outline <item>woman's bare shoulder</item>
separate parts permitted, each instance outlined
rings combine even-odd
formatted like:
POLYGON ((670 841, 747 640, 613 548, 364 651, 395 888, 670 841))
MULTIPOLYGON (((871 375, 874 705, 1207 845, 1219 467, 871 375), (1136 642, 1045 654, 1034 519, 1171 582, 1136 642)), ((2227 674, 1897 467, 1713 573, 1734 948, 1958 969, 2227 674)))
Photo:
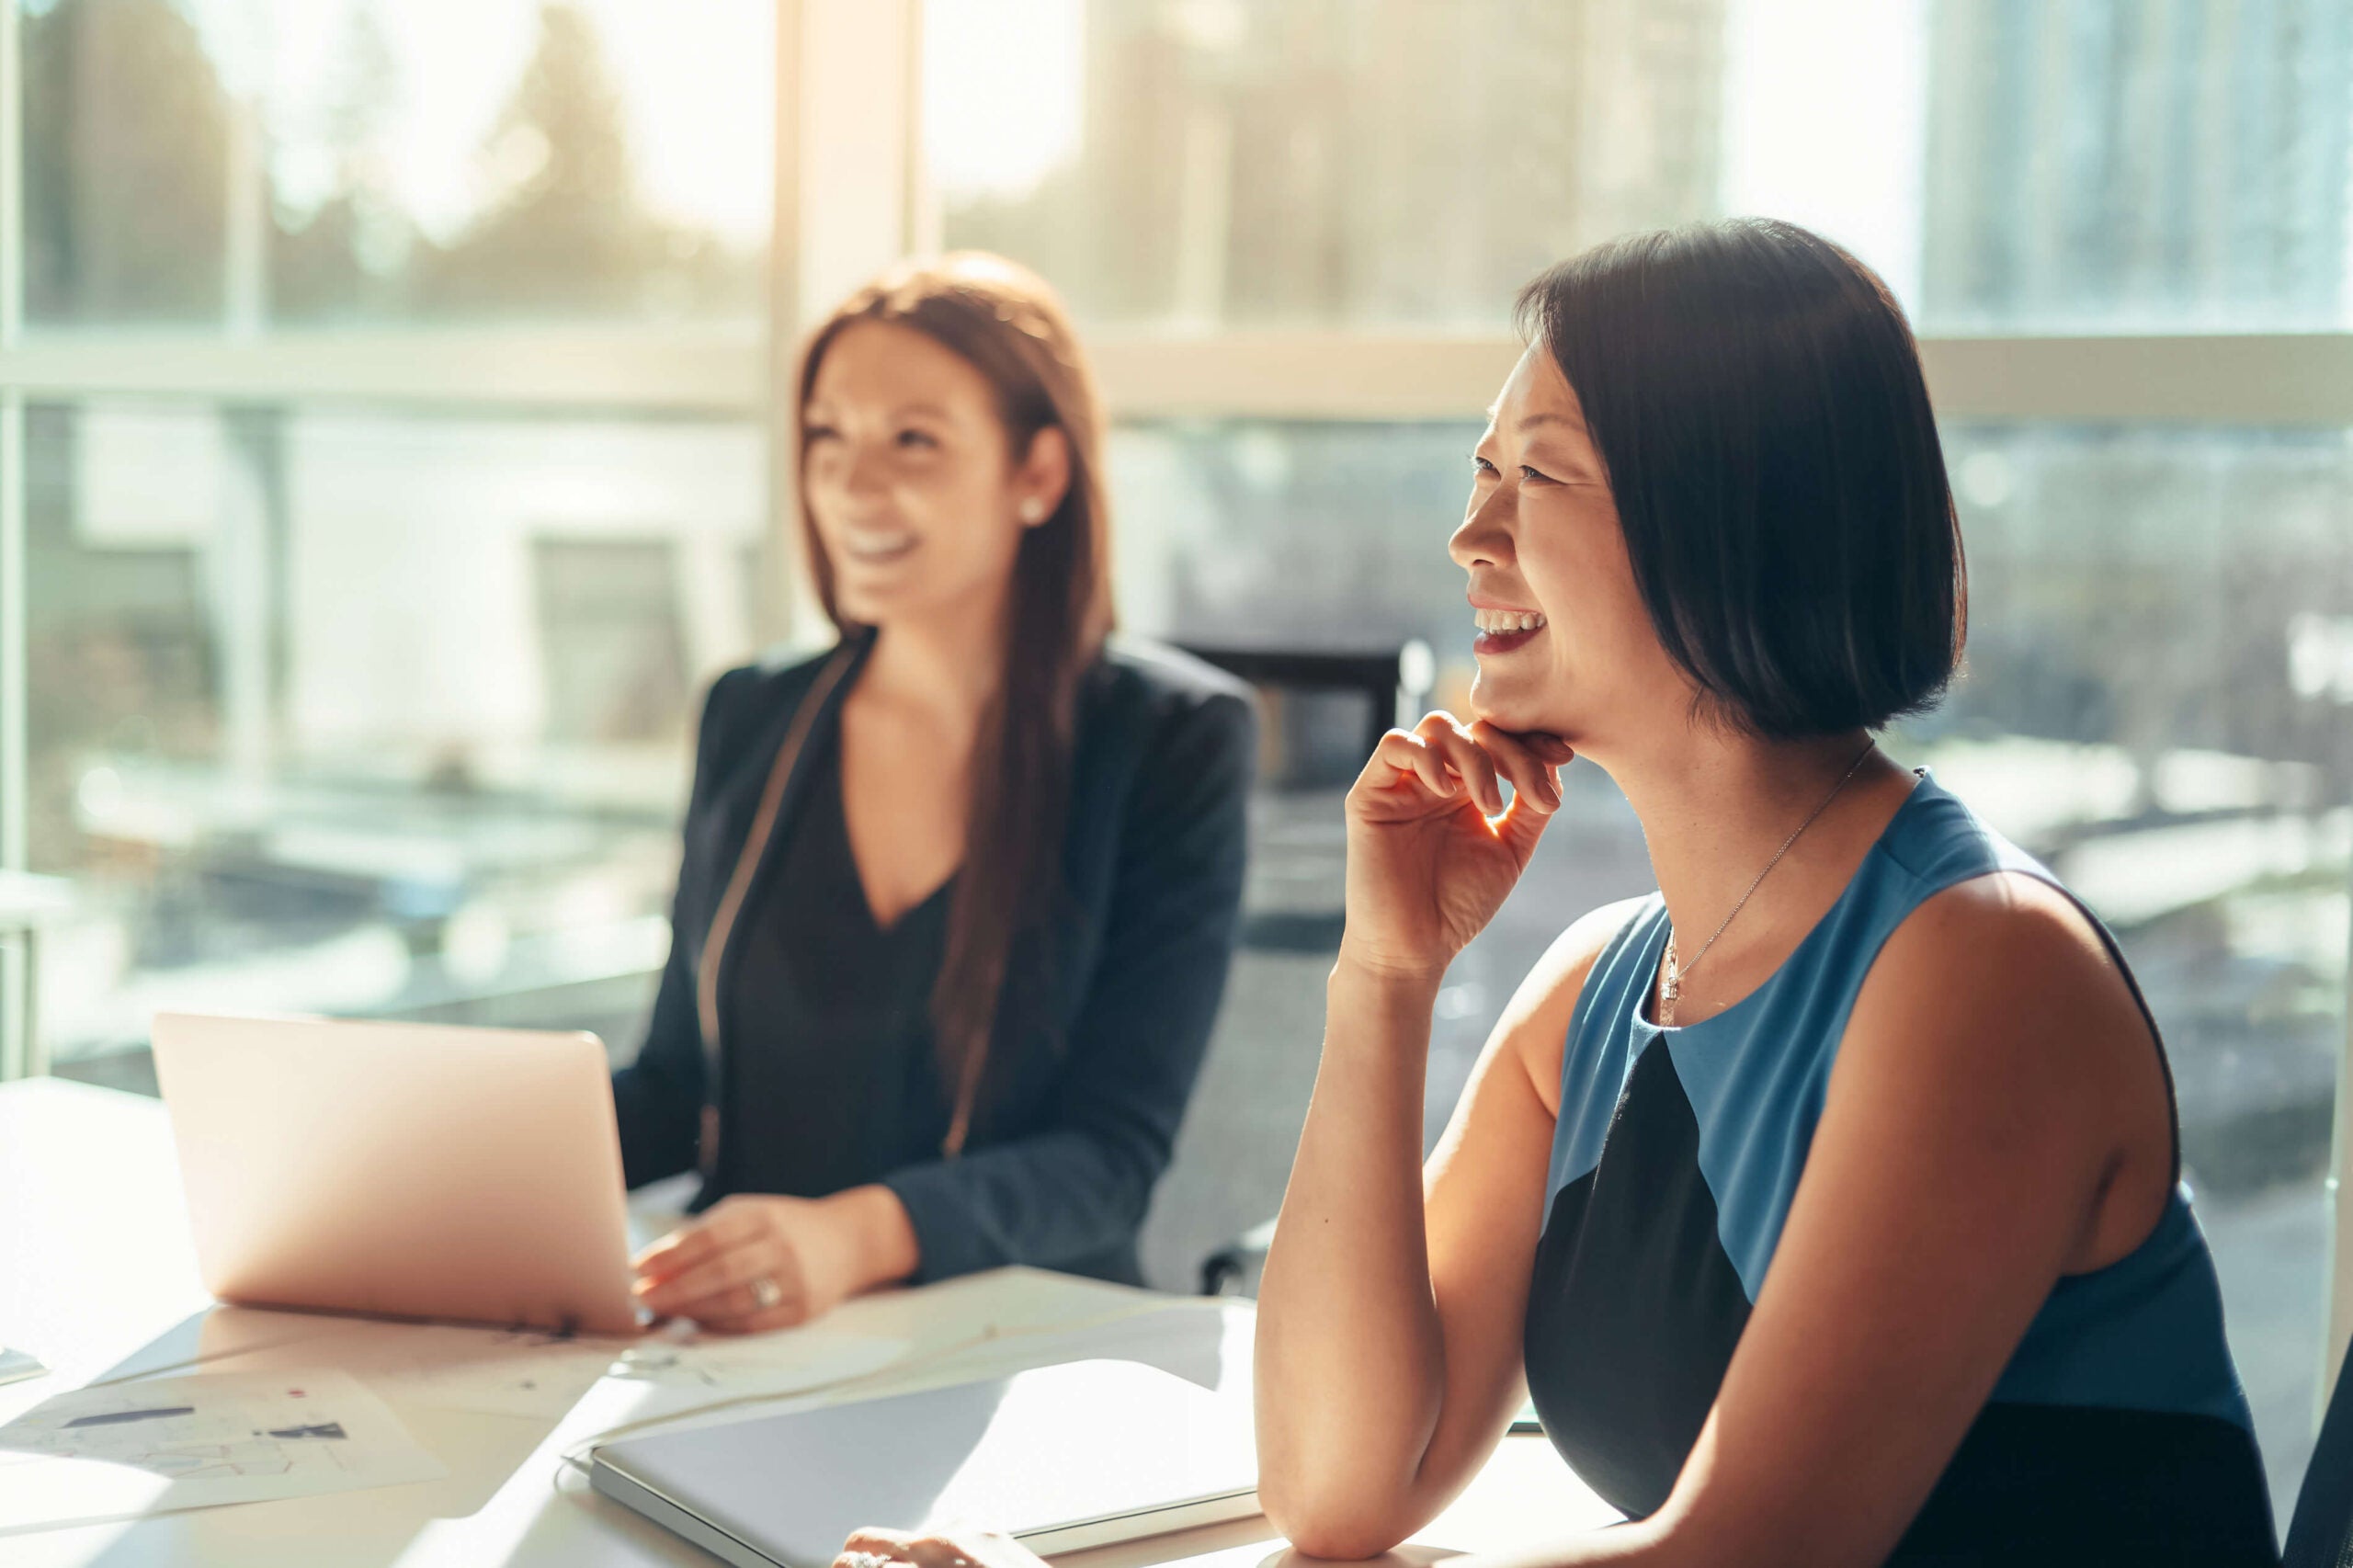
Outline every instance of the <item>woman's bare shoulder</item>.
POLYGON ((1595 963, 1647 900, 1647 894, 1602 905, 1573 922, 1552 944, 1524 979, 1498 1020, 1490 1049, 1509 1051, 1519 1061, 1547 1108, 1557 1115, 1562 1069, 1567 1037, 1576 1004, 1595 963))
POLYGON ((2108 1194, 2120 1169, 2127 1177, 2091 1250, 2112 1254, 2110 1228, 2135 1241, 2154 1220, 2173 1185, 2172 1115, 2164 1066, 2147 1016, 2097 927, 2068 893, 2035 876, 2007 869, 1964 881, 1925 900, 1889 937, 1855 1003, 1830 1092, 1880 1100, 1872 1119, 1890 1122, 1907 1105, 1927 1105, 1950 1124, 1984 1130, 1972 1149, 1987 1169, 1955 1171, 1956 1179, 1991 1179, 1991 1166, 2016 1158, 2016 1146, 2041 1126, 2102 1178, 2097 1192, 2108 1194))
POLYGON ((2040 1008, 2089 1006, 2135 1035, 2145 1034, 2143 1017, 2106 942, 2087 913, 2066 892, 2037 876, 2006 869, 1967 879, 1928 896, 1899 925, 1874 963, 1867 990, 1875 1007, 1893 1011, 1971 1009, 1995 994, 2040 1008))

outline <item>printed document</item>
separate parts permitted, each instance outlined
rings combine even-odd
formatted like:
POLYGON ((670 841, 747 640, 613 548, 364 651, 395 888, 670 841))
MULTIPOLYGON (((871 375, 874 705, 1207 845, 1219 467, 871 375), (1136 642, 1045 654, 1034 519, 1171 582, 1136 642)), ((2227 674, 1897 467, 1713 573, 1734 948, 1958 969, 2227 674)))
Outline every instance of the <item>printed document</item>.
POLYGON ((58 1394, 0 1428, 0 1534, 184 1509, 376 1487, 442 1478, 447 1469, 419 1445, 377 1396, 339 1369, 212 1374, 117 1382, 58 1394))

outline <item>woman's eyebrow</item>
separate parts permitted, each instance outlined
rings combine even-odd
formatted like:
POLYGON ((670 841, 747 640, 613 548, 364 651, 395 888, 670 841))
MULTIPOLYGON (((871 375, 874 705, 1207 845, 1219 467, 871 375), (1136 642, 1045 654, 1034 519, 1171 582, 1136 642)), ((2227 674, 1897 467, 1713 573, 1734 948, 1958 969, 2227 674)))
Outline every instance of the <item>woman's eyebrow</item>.
POLYGON ((1581 420, 1570 415, 1554 412, 1540 411, 1529 415, 1518 420, 1516 427, 1522 432, 1538 426, 1552 425, 1581 432, 1586 429, 1581 420))
MULTIPOLYGON (((953 423, 954 416, 947 408, 932 403, 922 402, 896 406, 891 410, 890 417, 895 420, 915 417, 926 417, 945 423, 953 423)), ((820 399, 813 399, 802 406, 804 417, 818 417, 833 414, 832 403, 820 399)))

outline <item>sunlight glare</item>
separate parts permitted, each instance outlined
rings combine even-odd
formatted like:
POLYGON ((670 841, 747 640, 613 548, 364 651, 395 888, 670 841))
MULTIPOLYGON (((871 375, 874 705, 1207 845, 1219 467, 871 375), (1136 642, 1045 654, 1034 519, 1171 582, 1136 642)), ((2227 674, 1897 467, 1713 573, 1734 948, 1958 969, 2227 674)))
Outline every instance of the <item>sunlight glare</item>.
POLYGON ((1080 0, 933 0, 926 6, 923 72, 925 146, 932 178, 942 198, 950 203, 980 198, 1019 199, 1075 154, 1081 133, 1084 24, 1080 0))
POLYGON ((1908 309, 1917 309, 1925 203, 1928 22, 1926 0, 1732 0, 1727 12, 1721 205, 1727 215, 1767 213, 1816 228, 1879 270, 1908 309))
MULTIPOLYGON (((403 208, 427 235, 445 243, 496 195, 500 170, 485 150, 538 42, 539 0, 197 0, 190 12, 226 91, 261 98, 272 138, 272 177, 279 197, 300 210, 329 195, 335 174, 330 142, 348 88, 356 28, 366 15, 381 33, 393 76, 376 136, 390 183, 403 208)), ((763 0, 704 0, 694 6, 660 6, 642 0, 573 0, 591 21, 618 95, 639 196, 650 211, 740 244, 766 238, 773 205, 773 6, 763 0)))

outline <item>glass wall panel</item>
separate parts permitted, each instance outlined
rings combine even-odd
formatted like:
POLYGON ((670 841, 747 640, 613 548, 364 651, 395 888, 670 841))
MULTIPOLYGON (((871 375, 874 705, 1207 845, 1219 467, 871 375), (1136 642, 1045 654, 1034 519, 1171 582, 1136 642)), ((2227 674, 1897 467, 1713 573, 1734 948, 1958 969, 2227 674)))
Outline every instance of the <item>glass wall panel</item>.
POLYGON ((1186 331, 1262 324, 1502 328, 1514 290, 1543 266, 1618 233, 1719 214, 1765 212, 1820 227, 1885 273, 1922 325, 1938 332, 2325 327, 2344 322, 2348 176, 2353 174, 2353 10, 2336 0, 2230 6, 2198 0, 1047 0, 1015 9, 979 0, 928 0, 925 112, 930 172, 949 244, 1004 250, 1041 268, 1088 321, 1186 331))
POLYGON ((96 1060, 143 1045, 152 1009, 170 1005, 593 1027, 631 1052, 663 953, 695 699, 701 683, 750 649, 763 561, 764 438, 750 423, 430 416, 299 407, 239 408, 112 401, 33 407, 28 414, 31 869, 74 879, 78 909, 41 947, 42 1036, 70 1073, 136 1080, 138 1063, 96 1060))
MULTIPOLYGON (((2000 829, 2055 869, 2114 927, 2164 1029, 2178 1086, 2184 1162, 2222 1275, 2233 1339, 2285 1517, 2309 1451, 2324 1305, 2330 1121, 2344 1028, 2353 797, 2353 442, 2342 432, 1971 426, 1946 432, 1972 572, 1969 667, 1941 710, 1889 738, 1901 759, 1927 764, 2000 829)), ((1474 426, 1233 423, 1130 426, 1116 438, 1114 472, 1128 623, 1196 644, 1334 650, 1430 645, 1436 700, 1461 711, 1472 671, 1462 574, 1443 551, 1467 494, 1474 426)), ((1586 910, 1654 887, 1637 823, 1604 774, 1574 766, 1564 779, 1566 804, 1511 900, 1454 968, 1437 1011, 1426 1127, 1434 1139, 1507 996, 1559 931, 1586 910)), ((1335 899, 1343 848, 1336 830, 1357 733, 1292 724, 1279 746, 1324 746, 1335 766, 1261 805, 1253 909, 1282 909, 1316 886, 1335 899)), ((1221 1059, 1248 1064, 1273 1103, 1311 1077, 1329 947, 1313 955, 1245 951, 1236 986, 1298 1002, 1228 1010, 1222 1028, 1252 1036, 1221 1059)))
POLYGON ((1173 0, 1074 0, 1021 8, 1018 21, 985 0, 928 0, 925 113, 931 169, 950 245, 1002 249, 1040 267, 1088 319, 1206 328, 1242 324, 1498 324, 1513 290, 1545 262, 1632 225, 1708 213, 1714 206, 1723 0, 1480 0, 1439 6, 1406 0, 1280 0, 1268 6, 1173 0))
POLYGON ((676 7, 600 0, 22 0, 28 323, 35 326, 407 324, 565 320, 759 320, 773 191, 773 12, 768 0, 709 0, 676 7))
POLYGON ((2198 0, 1936 0, 1928 8, 1922 313, 1932 328, 2018 330, 2329 327, 2346 320, 2347 177, 2353 146, 2353 10, 2336 0, 2219 6, 2198 0))

